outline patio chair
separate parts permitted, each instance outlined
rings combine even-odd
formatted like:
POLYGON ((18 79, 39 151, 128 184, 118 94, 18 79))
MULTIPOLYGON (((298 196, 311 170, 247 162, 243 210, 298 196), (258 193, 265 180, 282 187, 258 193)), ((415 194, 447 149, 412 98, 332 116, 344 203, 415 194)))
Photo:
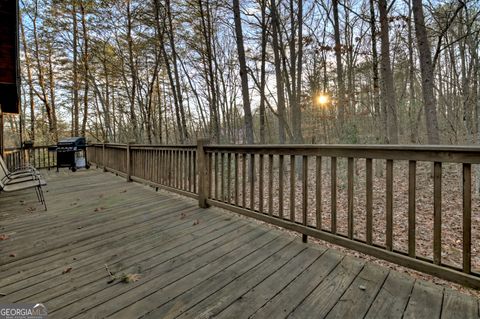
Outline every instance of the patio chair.
POLYGON ((0 166, 4 168, 4 170, 8 172, 11 175, 23 174, 24 173, 38 172, 36 168, 29 164, 23 165, 24 166, 19 166, 11 170, 12 171, 9 170, 7 165, 2 156, 0 154, 0 166))
POLYGON ((34 188, 36 192, 37 198, 44 206, 47 211, 47 207, 42 187, 46 185, 46 182, 40 178, 39 174, 33 174, 30 176, 13 179, 8 177, 7 174, 3 168, 2 164, 2 169, 0 169, 0 191, 8 192, 12 192, 17 191, 34 188))
POLYGON ((5 175, 5 176, 2 181, 5 183, 15 183, 27 181, 32 180, 36 178, 36 176, 40 176, 39 172, 36 169, 32 168, 14 171, 14 172, 9 171, 8 166, 7 168, 6 164, 0 155, 0 170, 2 170, 5 175))

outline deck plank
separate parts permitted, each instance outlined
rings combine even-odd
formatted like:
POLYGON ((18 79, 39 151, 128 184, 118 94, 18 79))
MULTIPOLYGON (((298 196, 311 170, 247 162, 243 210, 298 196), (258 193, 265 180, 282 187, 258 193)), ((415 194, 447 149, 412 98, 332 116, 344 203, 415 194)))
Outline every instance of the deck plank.
POLYGON ((218 318, 238 318, 245 317, 247 318, 263 306, 299 275, 314 262, 317 260, 324 251, 323 250, 315 251, 310 248, 305 250, 276 271, 264 281, 244 294, 229 306, 217 315, 218 318))
POLYGON ((128 183, 112 174, 92 169, 74 173, 63 170, 59 173, 44 171, 48 184, 45 190, 49 210, 45 212, 37 202, 33 190, 0 195, 0 233, 10 235, 9 239, 0 241, 0 293, 0 303, 27 302, 42 302, 47 306, 51 318, 118 318, 175 318, 206 318, 210 317, 229 318, 306 318, 310 317, 375 318, 478 318, 478 299, 413 278, 315 244, 304 244, 281 231, 216 208, 200 209, 196 201, 136 183, 128 183), (133 283, 109 282, 105 263, 114 274, 140 273, 140 280, 133 283))
POLYGON ((443 288, 440 289, 432 283, 420 281, 416 281, 405 312, 403 318, 409 319, 440 318, 442 308, 443 296, 443 288))
POLYGON ((402 318, 405 309, 414 285, 415 280, 409 276, 392 271, 391 270, 385 282, 365 317, 367 319, 402 318))
POLYGON ((358 260, 347 255, 322 282, 296 307, 290 311, 289 318, 306 318, 314 314, 320 318, 326 317, 330 311, 336 304, 340 298, 364 266, 364 262, 358 260))
POLYGON ((346 318, 363 317, 368 310, 373 301, 384 282, 385 279, 388 274, 388 270, 373 264, 367 264, 362 270, 332 310, 328 314, 326 318, 330 319, 339 318, 346 318))
POLYGON ((475 298, 461 294, 451 289, 446 289, 444 293, 444 302, 443 302, 441 318, 444 319, 457 319, 478 318, 478 310, 477 301, 475 298))

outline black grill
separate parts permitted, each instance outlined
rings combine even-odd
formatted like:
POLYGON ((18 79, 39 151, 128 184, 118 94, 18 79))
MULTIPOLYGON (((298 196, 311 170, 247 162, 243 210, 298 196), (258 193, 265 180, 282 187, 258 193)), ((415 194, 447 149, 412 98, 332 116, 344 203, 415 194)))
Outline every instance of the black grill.
POLYGON ((90 167, 87 158, 86 148, 87 146, 85 137, 70 137, 72 138, 65 139, 58 142, 56 150, 57 152, 57 172, 60 167, 69 167, 72 171, 76 171, 77 168, 84 167, 88 169, 90 167), (84 165, 77 165, 78 163, 84 161, 84 165))

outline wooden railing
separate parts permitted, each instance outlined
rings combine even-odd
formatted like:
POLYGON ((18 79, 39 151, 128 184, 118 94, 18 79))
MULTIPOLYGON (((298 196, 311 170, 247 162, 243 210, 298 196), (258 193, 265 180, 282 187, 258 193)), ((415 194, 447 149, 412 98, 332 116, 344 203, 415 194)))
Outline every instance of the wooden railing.
POLYGON ((49 151, 50 146, 35 146, 27 150, 23 150, 19 148, 9 148, 5 149, 5 161, 10 170, 28 163, 39 169, 48 169, 56 167, 56 156, 54 152, 49 151))
POLYGON ((201 140, 196 146, 163 146, 98 144, 89 148, 89 159, 108 170, 124 175, 129 180, 135 180, 197 198, 201 207, 216 206, 300 233, 305 241, 310 236, 465 285, 480 288, 480 233, 479 198, 472 190, 472 165, 480 164, 480 147, 335 145, 207 145, 201 140))
POLYGON ((88 157, 89 161, 103 167, 105 171, 110 171, 119 175, 126 177, 128 181, 132 180, 163 188, 189 197, 198 198, 197 192, 196 145, 161 146, 157 145, 93 144, 88 149, 88 157))

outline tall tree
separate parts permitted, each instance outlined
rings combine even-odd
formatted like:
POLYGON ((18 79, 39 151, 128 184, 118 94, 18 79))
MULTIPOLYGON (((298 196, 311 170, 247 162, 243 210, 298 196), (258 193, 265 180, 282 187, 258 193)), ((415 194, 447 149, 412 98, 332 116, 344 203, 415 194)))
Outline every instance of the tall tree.
POLYGON ((386 113, 386 118, 388 138, 388 142, 394 144, 398 144, 398 123, 395 90, 392 68, 391 69, 390 53, 389 24, 387 8, 387 0, 378 0, 381 31, 380 29, 381 45, 381 64, 382 86, 382 90, 381 92, 383 108, 386 113))
POLYGON ((412 7, 415 25, 415 30, 420 61, 421 68, 422 94, 424 106, 428 141, 429 144, 440 144, 439 128, 437 116, 436 101, 434 93, 434 70, 432 62, 431 49, 425 24, 422 0, 412 0, 412 7))
POLYGON ((272 38, 272 43, 274 55, 274 62, 276 82, 277 102, 278 115, 279 139, 280 144, 284 144, 286 140, 285 107, 284 82, 282 71, 280 54, 279 35, 279 22, 276 2, 275 0, 271 0, 271 8, 272 38))
POLYGON ((247 68, 245 54, 242 26, 240 10, 239 0, 233 0, 233 7, 235 26, 235 30, 239 63, 240 67, 240 73, 242 89, 242 96, 244 113, 244 117, 246 133, 246 140, 248 144, 254 144, 253 127, 253 122, 250 103, 247 68))
POLYGON ((340 34, 340 29, 339 12, 338 7, 339 5, 338 0, 332 0, 333 18, 334 35, 335 43, 335 47, 334 47, 336 62, 337 85, 338 91, 337 90, 338 98, 338 110, 339 124, 341 132, 343 133, 345 118, 346 99, 345 98, 345 86, 343 74, 342 49, 341 39, 340 34))

